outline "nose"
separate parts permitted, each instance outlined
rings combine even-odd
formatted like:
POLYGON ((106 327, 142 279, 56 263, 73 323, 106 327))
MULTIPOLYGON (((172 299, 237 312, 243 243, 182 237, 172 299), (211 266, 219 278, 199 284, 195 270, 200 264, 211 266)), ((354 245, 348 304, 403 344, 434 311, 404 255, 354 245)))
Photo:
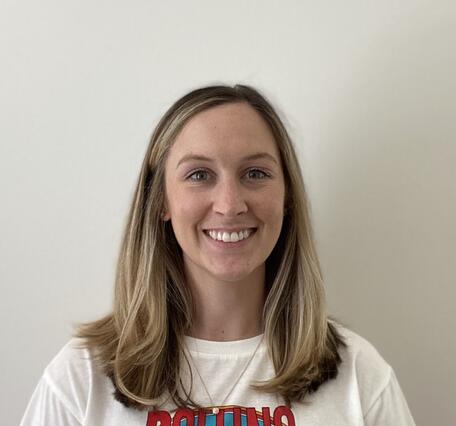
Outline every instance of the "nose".
POLYGON ((234 217, 242 213, 244 213, 248 210, 245 192, 242 187, 240 182, 234 179, 227 179, 218 184, 214 189, 213 206, 213 210, 217 213, 222 214, 225 216, 234 217))

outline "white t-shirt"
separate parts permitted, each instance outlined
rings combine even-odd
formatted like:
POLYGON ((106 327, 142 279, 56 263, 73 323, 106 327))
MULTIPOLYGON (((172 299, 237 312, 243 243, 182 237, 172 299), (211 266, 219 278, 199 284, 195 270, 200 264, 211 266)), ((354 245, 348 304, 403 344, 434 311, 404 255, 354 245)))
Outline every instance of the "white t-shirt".
MULTIPOLYGON (((349 347, 339 349, 342 360, 337 378, 327 381, 303 403, 292 403, 291 409, 287 408, 281 397, 252 390, 248 385, 252 380, 265 380, 272 377, 274 371, 263 340, 253 359, 238 381, 239 375, 262 339, 262 335, 247 339, 231 342, 216 342, 186 337, 186 342, 196 366, 207 388, 207 393, 194 369, 193 374, 194 381, 192 395, 194 401, 205 407, 212 407, 211 400, 220 407, 217 415, 209 408, 200 411, 187 408, 177 408, 168 401, 156 411, 139 411, 133 408, 127 408, 112 397, 114 388, 109 378, 102 373, 91 359, 89 350, 75 348, 76 338, 69 341, 47 367, 32 396, 22 420, 21 426, 206 426, 292 426, 411 426, 415 425, 393 370, 368 341, 344 327, 337 326, 349 347), (238 380, 232 392, 226 397, 233 385, 238 380)), ((183 368, 183 382, 188 384, 188 371, 183 368)))

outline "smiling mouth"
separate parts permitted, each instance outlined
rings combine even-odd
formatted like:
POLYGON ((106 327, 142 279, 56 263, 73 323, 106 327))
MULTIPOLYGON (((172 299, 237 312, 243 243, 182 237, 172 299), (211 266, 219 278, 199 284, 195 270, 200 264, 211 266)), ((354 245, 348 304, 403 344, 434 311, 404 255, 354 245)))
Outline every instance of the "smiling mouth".
POLYGON ((256 232, 256 228, 247 228, 249 229, 242 230, 238 232, 232 232, 209 230, 202 231, 213 240, 222 242, 227 243, 234 243, 242 241, 247 239, 256 232))

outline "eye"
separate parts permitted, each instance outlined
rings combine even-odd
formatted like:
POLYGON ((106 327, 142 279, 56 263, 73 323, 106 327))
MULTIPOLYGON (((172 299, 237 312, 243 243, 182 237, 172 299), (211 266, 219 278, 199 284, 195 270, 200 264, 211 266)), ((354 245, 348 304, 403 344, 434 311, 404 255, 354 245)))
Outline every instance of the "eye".
POLYGON ((264 179, 268 177, 269 177, 269 175, 263 171, 259 169, 250 169, 247 173, 247 175, 251 178, 255 180, 260 179, 264 179))
POLYGON ((199 182, 207 180, 206 178, 207 178, 208 173, 207 171, 202 169, 200 169, 193 171, 186 179, 194 182, 199 182))

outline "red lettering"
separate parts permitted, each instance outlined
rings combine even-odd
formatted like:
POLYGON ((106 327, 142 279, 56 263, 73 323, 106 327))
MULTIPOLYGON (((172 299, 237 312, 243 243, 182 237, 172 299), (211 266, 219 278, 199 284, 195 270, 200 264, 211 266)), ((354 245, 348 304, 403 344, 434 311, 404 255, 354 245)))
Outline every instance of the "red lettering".
POLYGON ((233 426, 241 426, 241 411, 240 407, 234 407, 233 410, 233 426))
POLYGON ((173 426, 180 426, 180 424, 181 420, 185 419, 187 422, 187 426, 193 426, 194 422, 194 415, 192 410, 185 408, 179 408, 175 414, 173 420, 173 426))
MULTIPOLYGON (((262 415, 258 414, 255 407, 245 407, 245 420, 247 426, 259 426, 259 415, 263 420, 263 426, 296 426, 294 415, 290 408, 286 406, 279 406, 274 409, 273 419, 271 416, 269 407, 262 407, 262 415), (282 423, 284 419, 287 423, 282 423)), ((172 420, 172 426, 181 426, 182 421, 185 420, 186 426, 194 426, 196 411, 183 407, 176 410, 172 420)), ((171 426, 171 415, 166 411, 158 411, 149 411, 146 426, 171 426)), ((233 418, 233 426, 241 426, 243 417, 244 408, 237 406, 232 408, 233 418)), ((206 422, 206 409, 202 408, 198 410, 197 418, 198 420, 198 426, 205 426, 206 422)), ((225 409, 219 408, 216 418, 216 426, 224 426, 225 409)))
POLYGON ((282 417, 286 417, 288 426, 295 426, 295 422, 293 413, 292 412, 288 407, 284 406, 278 406, 274 411, 274 425, 277 426, 282 425, 282 417))
POLYGON ((198 413, 198 426, 205 426, 206 424, 206 413, 205 408, 201 408, 198 413))
POLYGON ((248 407, 247 409, 246 407, 247 421, 247 425, 250 426, 258 426, 258 419, 256 411, 254 407, 248 407))
POLYGON ((148 413, 147 423, 146 426, 171 426, 171 418, 168 412, 166 411, 152 411, 148 413))
POLYGON ((224 410, 220 408, 219 411, 216 416, 216 426, 224 426, 224 410))
POLYGON ((263 420, 263 425, 266 426, 271 426, 271 422, 270 411, 269 407, 264 407, 262 408, 263 420))

